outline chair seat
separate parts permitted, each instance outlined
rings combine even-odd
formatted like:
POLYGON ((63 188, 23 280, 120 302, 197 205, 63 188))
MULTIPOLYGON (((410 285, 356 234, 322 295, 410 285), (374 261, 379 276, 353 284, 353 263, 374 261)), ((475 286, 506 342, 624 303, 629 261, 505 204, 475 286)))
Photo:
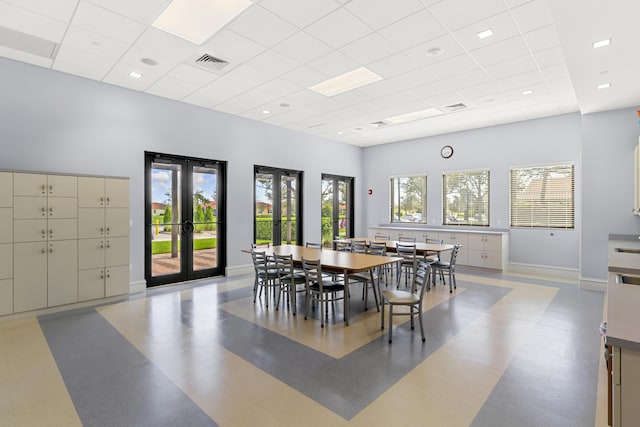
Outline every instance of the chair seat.
POLYGON ((266 272, 262 271, 258 272, 258 277, 262 279, 266 277, 266 278, 273 279, 278 277, 278 271, 276 270, 267 270, 266 272))
POLYGON ((281 277, 281 280, 285 282, 291 282, 293 278, 293 283, 303 283, 305 282, 305 278, 304 274, 298 274, 294 273, 293 276, 289 274, 285 275, 281 277))
POLYGON ((410 305, 415 304, 420 301, 419 294, 405 291, 397 290, 386 290, 382 293, 388 301, 393 304, 406 304, 410 305))
MULTIPOLYGON (((342 291, 344 290, 344 286, 342 283, 330 282, 323 281, 322 286, 323 284, 323 291, 328 292, 333 292, 342 291)), ((319 291, 320 287, 318 283, 314 283, 310 286, 312 290, 319 291)))
POLYGON ((442 268, 447 269, 450 267, 450 263, 445 261, 436 261, 431 264, 432 268, 442 268))

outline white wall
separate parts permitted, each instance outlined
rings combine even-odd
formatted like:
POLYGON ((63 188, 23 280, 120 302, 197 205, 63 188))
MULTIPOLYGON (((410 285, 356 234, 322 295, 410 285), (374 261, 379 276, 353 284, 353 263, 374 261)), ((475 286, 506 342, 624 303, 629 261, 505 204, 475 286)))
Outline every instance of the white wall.
POLYGON ((239 252, 253 240, 253 168, 254 164, 304 170, 304 240, 320 241, 320 184, 322 172, 355 177, 356 199, 356 223, 363 223, 361 212, 362 200, 360 193, 362 149, 356 147, 157 97, 13 61, 0 58, 0 169, 122 176, 130 178, 130 214, 134 225, 131 235, 131 261, 133 268, 130 279, 134 282, 144 280, 144 151, 151 151, 228 161, 228 225, 227 266, 250 265, 248 255, 239 252))
MULTIPOLYGON (((516 166, 563 162, 574 162, 576 166, 576 176, 580 176, 580 115, 577 113, 414 140, 366 148, 363 157, 364 188, 372 188, 375 192, 365 200, 367 211, 365 219, 369 227, 389 222, 389 177, 395 175, 427 173, 427 217, 429 226, 442 226, 442 173, 463 170, 490 169, 490 228, 507 229, 509 225, 509 167, 516 166), (443 145, 454 146, 454 156, 444 160, 439 153, 443 145)), ((579 263, 579 243, 580 215, 577 215, 576 230, 564 231, 510 229, 510 262, 557 267, 577 270, 579 263)), ((581 185, 577 178, 576 191, 579 199, 581 185)))

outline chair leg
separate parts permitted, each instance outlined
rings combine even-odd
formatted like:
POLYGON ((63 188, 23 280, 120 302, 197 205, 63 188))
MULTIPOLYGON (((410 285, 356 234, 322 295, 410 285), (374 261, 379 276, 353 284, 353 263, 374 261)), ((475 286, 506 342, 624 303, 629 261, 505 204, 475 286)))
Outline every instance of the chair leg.
POLYGON ((391 345, 392 341, 392 333, 393 327, 392 323, 393 313, 393 304, 389 304, 389 338, 388 340, 391 345))
POLYGON ((381 330, 385 329, 384 328, 384 298, 382 302, 381 317, 381 330))
POLYGON ((425 336, 423 323, 422 312, 422 308, 421 303, 418 307, 418 319, 420 327, 422 342, 424 342, 426 341, 425 336))
POLYGON ((452 293, 452 288, 453 284, 452 275, 451 269, 449 269, 449 274, 448 272, 449 278, 449 283, 450 293, 452 293))

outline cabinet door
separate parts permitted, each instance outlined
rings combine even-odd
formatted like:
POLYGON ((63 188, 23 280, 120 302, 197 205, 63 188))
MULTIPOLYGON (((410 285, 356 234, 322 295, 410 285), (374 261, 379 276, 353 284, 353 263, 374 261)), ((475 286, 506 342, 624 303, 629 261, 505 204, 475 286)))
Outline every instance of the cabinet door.
POLYGON ((102 268, 96 269, 84 270, 78 271, 78 301, 84 301, 96 299, 105 298, 105 270, 102 268))
POLYGON ((106 227, 105 232, 107 237, 114 236, 128 236, 129 232, 129 227, 128 208, 107 208, 105 212, 105 223, 106 227))
POLYGON ((82 239, 78 241, 78 269, 82 270, 100 268, 104 267, 105 257, 105 243, 103 239, 82 239))
POLYGON ((486 251, 501 252, 503 244, 503 239, 502 235, 485 235, 485 247, 486 251))
POLYGON ((78 248, 77 240, 68 240, 64 241, 48 242, 48 306, 54 306, 72 303, 78 301, 77 275, 78 269, 78 248))
POLYGON ((106 206, 113 207, 125 208, 129 206, 129 179, 105 178, 105 198, 106 206))
POLYGON ((105 207, 105 195, 104 178, 90 177, 78 177, 78 207, 105 207))
POLYGON ((48 218, 77 218, 77 213, 78 209, 77 204, 77 199, 75 198, 49 197, 47 202, 48 206, 48 218))
POLYGON ((467 239, 468 243, 467 249, 471 250, 484 250, 485 246, 485 235, 477 234, 469 234, 467 239))
POLYGON ((484 251, 484 268, 497 269, 501 270, 503 268, 502 263, 502 257, 501 252, 490 251, 486 250, 488 251, 484 251))
POLYGON ((76 198, 78 190, 77 185, 77 176, 55 175, 48 175, 47 178, 48 185, 47 186, 47 193, 49 196, 62 197, 71 197, 76 198))
POLYGON ((48 228, 47 231, 48 241, 64 240, 68 240, 77 239, 78 233, 78 219, 50 219, 47 224, 48 228))
POLYGON ((14 311, 19 312, 43 308, 47 306, 47 256, 46 243, 16 243, 14 246, 14 311))
POLYGON ((128 266, 121 266, 117 267, 106 267, 105 272, 106 279, 105 286, 105 296, 108 297, 117 295, 128 294, 129 292, 129 270, 128 266))
POLYGON ((14 199, 14 219, 42 219, 47 217, 47 199, 45 196, 41 197, 32 197, 16 196, 14 199))
POLYGON ((99 238, 105 236, 105 210, 102 208, 78 208, 78 238, 82 239, 87 238, 99 238))
POLYGON ((14 228, 14 242, 44 242, 47 238, 47 221, 44 219, 35 219, 31 220, 24 219, 20 220, 16 220, 13 222, 14 228))
POLYGON ((9 207, 9 208, 13 206, 13 173, 9 172, 0 172, 0 207, 9 207))
POLYGON ((106 257, 106 266, 115 266, 124 265, 129 266, 129 237, 114 237, 105 239, 106 257))
POLYGON ((0 281, 0 315, 4 315, 13 313, 13 299, 14 301, 13 292, 13 279, 5 279, 0 281))
POLYGON ((13 226, 12 228, 13 220, 13 208, 0 208, 0 243, 8 243, 13 241, 13 226))
POLYGON ((13 277, 13 244, 0 244, 0 279, 8 279, 13 277))
POLYGON ((41 174, 14 173, 13 180, 14 187, 13 192, 14 196, 47 196, 47 175, 41 174))

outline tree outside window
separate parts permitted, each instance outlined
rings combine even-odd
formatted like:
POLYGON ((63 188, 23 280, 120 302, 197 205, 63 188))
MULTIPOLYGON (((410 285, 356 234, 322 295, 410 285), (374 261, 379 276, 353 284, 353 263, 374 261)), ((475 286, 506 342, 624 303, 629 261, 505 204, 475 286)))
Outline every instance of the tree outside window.
POLYGON ((426 223, 426 175, 416 175, 412 176, 392 177, 390 181, 391 189, 391 223, 426 223))
POLYGON ((489 210, 490 188, 489 182, 490 175, 489 170, 481 170, 477 171, 473 171, 450 173, 443 174, 443 225, 456 225, 489 226, 489 210))

